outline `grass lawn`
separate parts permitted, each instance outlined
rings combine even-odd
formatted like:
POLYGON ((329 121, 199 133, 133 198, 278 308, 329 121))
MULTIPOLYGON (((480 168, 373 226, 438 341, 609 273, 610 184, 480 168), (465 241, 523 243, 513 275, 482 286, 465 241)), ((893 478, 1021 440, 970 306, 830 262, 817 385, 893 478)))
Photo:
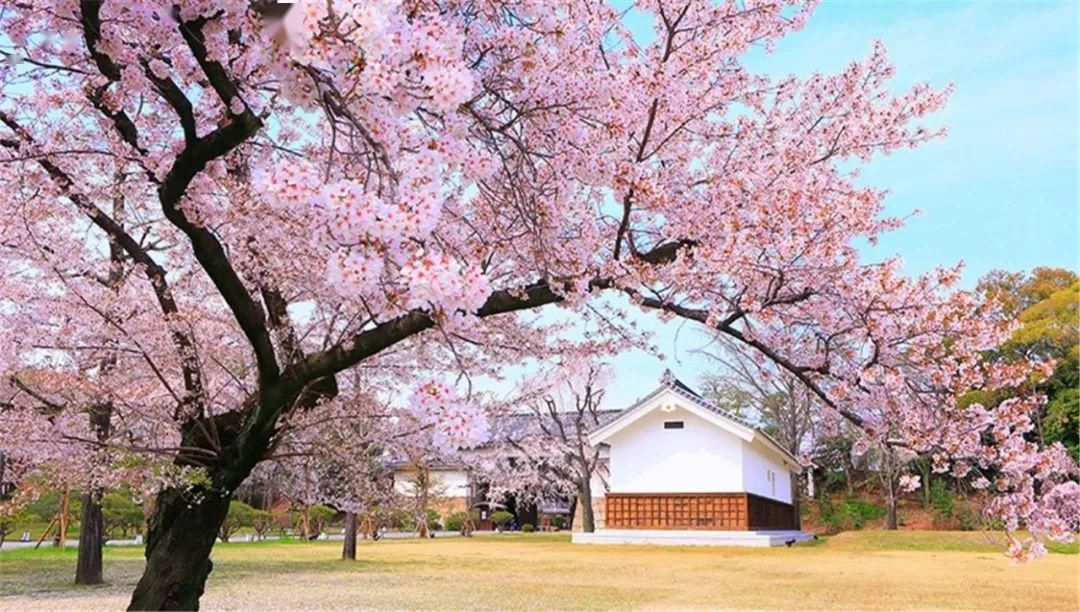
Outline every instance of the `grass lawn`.
MULTIPOLYGON (((360 543, 358 563, 338 561, 340 542, 274 542, 218 545, 214 551, 215 568, 203 600, 204 608, 259 609, 352 607, 390 609, 501 608, 557 609, 578 608, 859 608, 1078 609, 1080 555, 1057 553, 1022 567, 1012 567, 990 534, 937 532, 852 532, 790 549, 687 548, 571 545, 567 535, 494 535, 467 539, 403 540, 360 543)), ((87 588, 70 585, 76 551, 22 550, 0 552, 0 609, 117 608, 124 606, 142 565, 141 548, 106 548, 106 586, 87 588)))

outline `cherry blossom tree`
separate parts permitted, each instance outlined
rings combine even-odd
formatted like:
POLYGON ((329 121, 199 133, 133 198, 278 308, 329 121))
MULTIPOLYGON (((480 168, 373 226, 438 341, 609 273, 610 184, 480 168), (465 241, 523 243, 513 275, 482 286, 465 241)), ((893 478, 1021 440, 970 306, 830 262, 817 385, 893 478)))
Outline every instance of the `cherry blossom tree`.
POLYGON ((105 527, 101 499, 107 490, 129 485, 151 494, 154 471, 163 467, 152 457, 133 457, 129 454, 115 452, 111 447, 110 426, 111 402, 79 383, 78 378, 47 371, 25 370, 9 374, 0 389, 0 457, 3 461, 4 481, 13 489, 7 499, 0 499, 0 514, 10 514, 45 491, 60 492, 61 506, 57 514, 57 542, 62 549, 67 539, 68 507, 73 496, 81 492, 81 514, 75 576, 75 584, 97 584, 103 581, 102 549, 105 541, 105 527))
POLYGON ((606 483, 606 464, 601 460, 599 448, 588 444, 588 434, 619 413, 602 410, 603 386, 609 374, 603 366, 594 363, 570 361, 554 368, 539 380, 527 385, 517 411, 502 414, 493 421, 508 423, 508 427, 493 427, 493 443, 474 459, 478 470, 489 483, 489 495, 496 499, 512 493, 518 502, 539 502, 555 498, 575 497, 582 514, 583 532, 595 531, 592 503, 594 481, 606 483))
POLYGON ((392 486, 385 464, 386 444, 394 438, 391 422, 394 412, 385 402, 381 402, 365 390, 356 371, 337 397, 310 410, 292 415, 281 428, 281 434, 272 459, 256 467, 257 471, 269 473, 263 480, 277 482, 279 492, 306 508, 319 503, 346 513, 346 527, 342 556, 343 560, 355 560, 358 516, 388 503, 392 497, 392 486))
MULTIPOLYGON (((999 494, 994 509, 1012 529, 1023 524, 1037 537, 1071 538, 1079 490, 1068 478, 1076 464, 1058 447, 1042 448, 1025 439, 1038 398, 1019 398, 993 406, 955 407, 956 390, 1006 384, 1028 375, 1032 365, 980 365, 977 353, 998 343, 1008 325, 968 293, 955 291, 957 267, 906 278, 898 260, 864 263, 856 246, 902 224, 882 214, 886 191, 856 184, 857 171, 875 157, 942 135, 917 123, 944 104, 949 94, 921 83, 898 95, 888 89, 894 71, 881 44, 837 74, 773 79, 751 73, 740 58, 802 26, 811 7, 772 0, 701 2, 642 1, 635 7, 654 23, 652 40, 637 40, 610 3, 523 0, 419 2, 314 0, 283 7, 263 0, 187 0, 169 4, 90 0, 43 3, 15 0, 0 10, 0 179, 6 198, 3 232, 4 359, 26 366, 45 359, 34 345, 71 334, 81 344, 59 348, 58 367, 73 362, 90 330, 106 329, 109 349, 120 358, 108 384, 128 448, 170 457, 181 477, 158 493, 146 547, 147 565, 130 603, 133 608, 196 608, 211 567, 209 553, 233 492, 275 444, 282 423, 337 396, 338 375, 358 367, 388 378, 411 378, 421 396, 413 403, 443 440, 471 439, 484 418, 439 380, 495 374, 509 362, 552 354, 561 343, 556 326, 523 312, 551 305, 616 331, 625 324, 610 302, 700 323, 787 371, 867 436, 938 456, 938 469, 993 476, 979 483, 999 494), (105 270, 110 241, 123 250, 129 279, 119 293, 91 290, 85 274, 105 270), (109 211, 117 190, 125 194, 124 220, 109 211)), ((1030 541, 1013 547, 1018 557, 1042 552, 1030 541)))

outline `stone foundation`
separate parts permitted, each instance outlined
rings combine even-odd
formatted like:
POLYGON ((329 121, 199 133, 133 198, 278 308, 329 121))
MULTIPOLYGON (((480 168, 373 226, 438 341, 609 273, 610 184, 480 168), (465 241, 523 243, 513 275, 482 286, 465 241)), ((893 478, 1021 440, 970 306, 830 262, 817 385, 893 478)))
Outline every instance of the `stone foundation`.
POLYGON ((610 530, 604 529, 591 534, 583 533, 572 534, 572 542, 576 544, 627 544, 650 545, 689 546, 776 547, 793 545, 814 539, 812 533, 794 530, 760 531, 704 531, 682 530, 642 530, 638 529, 620 530, 610 530))

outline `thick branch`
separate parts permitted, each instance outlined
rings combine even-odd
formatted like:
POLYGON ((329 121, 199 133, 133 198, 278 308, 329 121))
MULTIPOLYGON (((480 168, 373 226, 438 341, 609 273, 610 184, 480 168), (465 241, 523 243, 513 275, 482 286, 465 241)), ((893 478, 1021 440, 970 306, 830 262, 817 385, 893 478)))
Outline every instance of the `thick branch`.
MULTIPOLYGON (((210 230, 188 220, 180 205, 192 181, 210 162, 231 152, 255 134, 262 126, 261 120, 245 108, 243 112, 212 132, 189 143, 179 154, 158 190, 158 196, 165 217, 186 235, 191 243, 195 256, 229 307, 252 346, 261 378, 274 379, 279 373, 272 342, 262 308, 251 295, 234 269, 222 244, 210 230)), ((201 31, 202 23, 182 23, 179 27, 192 52, 220 95, 225 95, 235 90, 220 63, 207 59, 201 31)))
MULTIPOLYGON (((121 70, 110 57, 97 48, 101 38, 100 10, 102 5, 101 0, 82 0, 80 4, 82 28, 86 47, 99 72, 109 80, 110 84, 119 81, 121 77, 121 70)), ((129 116, 122 110, 110 110, 104 102, 104 95, 107 85, 92 90, 89 94, 90 101, 97 109, 112 120, 122 139, 129 145, 145 155, 146 150, 139 145, 137 128, 129 116)))

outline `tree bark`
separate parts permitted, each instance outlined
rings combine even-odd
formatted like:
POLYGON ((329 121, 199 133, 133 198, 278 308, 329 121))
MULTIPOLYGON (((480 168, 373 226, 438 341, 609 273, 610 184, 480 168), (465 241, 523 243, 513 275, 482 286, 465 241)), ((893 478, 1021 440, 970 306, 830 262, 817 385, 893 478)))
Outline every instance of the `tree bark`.
POLYGON ((80 531, 75 579, 75 584, 86 585, 99 584, 103 582, 102 550, 104 542, 104 528, 100 492, 87 492, 82 497, 81 531, 80 531))
POLYGON ((66 487, 62 493, 60 500, 60 505, 58 514, 57 547, 62 550, 66 548, 66 544, 69 522, 68 518, 70 493, 66 487))
POLYGON ((887 515, 886 530, 898 530, 897 509, 897 501, 895 495, 889 495, 887 498, 887 515))
MULTIPOLYGON (((105 539, 105 528, 101 502, 103 491, 92 483, 82 497, 81 527, 77 555, 77 562, 75 580, 75 584, 88 585, 103 583, 103 547, 105 539)), ((92 406, 89 413, 90 424, 99 442, 104 443, 107 439, 110 432, 112 405, 106 402, 92 406)), ((119 274, 117 270, 115 245, 111 245, 114 255, 114 265, 110 278, 114 278, 119 274)), ((115 359, 106 359, 104 363, 105 368, 111 369, 115 364, 115 359)))
POLYGON ((308 506, 305 506, 299 515, 299 528, 301 535, 301 539, 306 541, 310 538, 311 532, 310 528, 309 511, 308 506))
POLYGON ((209 557, 219 529, 227 514, 230 498, 201 487, 190 489, 169 488, 159 493, 150 522, 146 548, 146 567, 129 603, 129 610, 197 610, 212 564, 209 557))
POLYGON ((578 491, 578 503, 581 507, 582 511, 582 531, 586 533, 593 533, 595 530, 594 516, 592 504, 591 484, 587 479, 583 482, 579 482, 578 491))
POLYGON ((345 519, 344 541, 342 555, 342 560, 356 560, 358 518, 355 512, 347 512, 345 519))
POLYGON ((929 510, 931 501, 930 494, 930 488, 932 473, 930 460, 926 460, 922 462, 922 481, 921 483, 922 487, 923 507, 929 510))

